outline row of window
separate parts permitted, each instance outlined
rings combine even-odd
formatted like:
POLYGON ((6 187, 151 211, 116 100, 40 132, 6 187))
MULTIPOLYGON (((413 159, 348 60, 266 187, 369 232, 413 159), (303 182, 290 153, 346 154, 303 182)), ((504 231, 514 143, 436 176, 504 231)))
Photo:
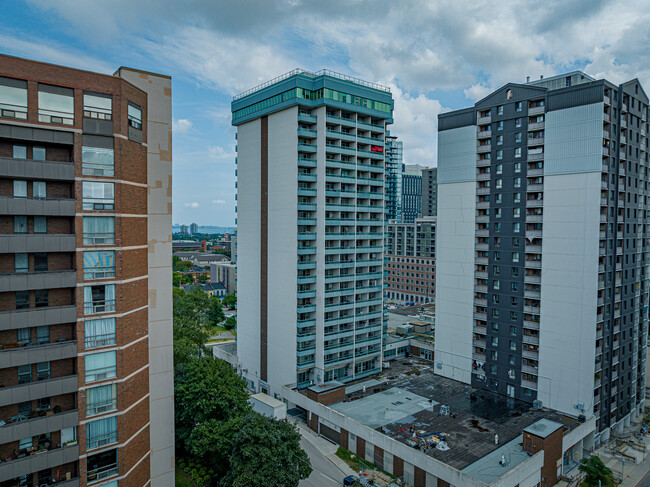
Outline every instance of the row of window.
MULTIPOLYGON (((74 125, 74 89, 38 83, 38 118, 39 122, 67 125, 74 125)), ((27 120, 28 104, 27 81, 0 77, 0 116, 8 118, 27 120)), ((84 92, 83 97, 83 117, 105 120, 112 120, 112 95, 84 92)), ((137 105, 129 102, 128 107, 128 124, 137 129, 142 129, 142 109, 137 105)))
MULTIPOLYGON (((96 210, 113 210, 115 202, 114 183, 96 182, 83 181, 82 184, 82 204, 83 210, 89 211, 96 210)), ((43 181, 31 181, 32 191, 32 198, 39 199, 43 199, 47 198, 47 183, 43 181)), ((28 181, 24 180, 14 180, 13 189, 13 195, 17 198, 28 198, 28 181)))

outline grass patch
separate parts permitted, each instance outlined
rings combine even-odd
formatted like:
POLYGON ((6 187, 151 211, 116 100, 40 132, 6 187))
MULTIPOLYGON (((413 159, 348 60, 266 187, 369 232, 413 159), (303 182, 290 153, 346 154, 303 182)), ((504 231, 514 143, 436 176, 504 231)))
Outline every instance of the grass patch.
POLYGON ((369 462, 364 459, 360 462, 358 456, 352 452, 344 448, 339 446, 336 452, 336 455, 347 464, 350 468, 356 472, 360 470, 374 470, 382 473, 394 479, 395 477, 373 463, 369 462))
POLYGON ((175 470, 175 487, 197 487, 197 485, 187 474, 177 467, 175 470))
POLYGON ((221 326, 217 325, 212 325, 214 326, 208 326, 204 327, 205 331, 209 333, 212 336, 228 331, 227 329, 221 326))

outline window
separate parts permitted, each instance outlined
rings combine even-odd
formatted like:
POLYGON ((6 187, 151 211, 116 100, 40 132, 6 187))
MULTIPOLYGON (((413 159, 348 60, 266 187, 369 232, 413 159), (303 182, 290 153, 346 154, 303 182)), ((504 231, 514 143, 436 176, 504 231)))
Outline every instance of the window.
POLYGON ((494 231, 496 232, 500 232, 501 230, 501 223, 494 223, 494 231))
POLYGON ((515 218, 519 218, 521 215, 521 209, 519 208, 513 208, 513 217, 515 218))
POLYGON ((521 178, 514 178, 514 185, 512 185, 516 188, 520 188, 521 186, 521 178))
POLYGON ((74 125, 74 91, 70 88, 41 84, 39 84, 38 91, 38 116, 40 122, 67 125, 74 125))
POLYGON ((84 322, 85 330, 84 334, 85 338, 85 348, 88 349, 107 346, 116 344, 116 318, 104 318, 106 319, 88 320, 84 322))
POLYGON ((40 344, 50 343, 50 327, 48 326, 39 326, 37 327, 36 328, 36 342, 40 344))
POLYGON ((28 417, 32 411, 32 404, 31 400, 26 402, 22 402, 18 404, 18 413, 23 416, 28 417))
POLYGON ((106 244, 113 245, 115 242, 114 232, 115 234, 115 224, 114 217, 95 217, 83 216, 83 245, 95 245, 106 244))
POLYGON ((28 438, 20 439, 18 447, 19 452, 25 452, 33 448, 33 439, 34 438, 30 437, 28 438))
POLYGON ((88 422, 86 426, 87 448, 88 450, 116 443, 118 439, 117 428, 117 417, 113 415, 113 417, 101 419, 96 421, 88 422))
POLYGON ((108 379, 116 378, 116 351, 109 351, 100 353, 90 354, 85 356, 85 378, 86 382, 93 382, 108 379))
POLYGON ((48 270, 48 258, 47 253, 33 253, 34 263, 34 272, 44 272, 48 270))
POLYGON ((84 136, 82 148, 82 173, 85 175, 114 176, 114 158, 113 139, 108 137, 88 136, 84 136))
POLYGON ((82 186, 83 190, 83 210, 114 210, 114 183, 92 182, 84 181, 82 186))
POLYGON ((30 343, 31 341, 31 329, 29 328, 21 328, 17 330, 17 341, 19 344, 26 345, 30 343))
POLYGON ((520 101, 515 103, 515 110, 519 112, 520 111, 522 111, 523 103, 520 101))
POLYGON ((17 367, 18 379, 18 384, 32 383, 32 368, 30 364, 22 365, 17 367))
POLYGON ((517 118, 515 121, 515 125, 518 129, 518 127, 522 127, 522 118, 517 118))
POLYGON ((497 193, 495 196, 495 202, 496 204, 500 204, 502 201, 502 195, 501 193, 497 193))
POLYGON ((499 261, 501 260, 501 256, 500 251, 495 251, 494 254, 494 259, 495 261, 499 261))
POLYGON ((517 173, 521 172, 521 167, 522 167, 520 162, 518 162, 514 164, 514 172, 517 173))
MULTIPOLYGON (((519 268, 517 267, 512 267, 511 272, 511 276, 514 278, 519 276, 519 268)), ((515 299, 514 297, 513 300, 515 299)))
POLYGON ((14 216, 14 233, 28 233, 28 221, 27 216, 14 216))
POLYGON ((522 155, 522 149, 521 147, 517 147, 516 149, 515 147, 514 156, 516 158, 520 158, 522 155))
POLYGON ((46 183, 43 181, 34 181, 33 184, 33 197, 39 199, 45 199, 46 197, 46 183))
POLYGON ((496 167, 496 174, 502 174, 503 169, 503 165, 501 164, 497 164, 496 167))
POLYGON ((495 182, 495 188, 497 189, 501 189, 502 187, 502 179, 496 179, 495 182))
POLYGON ((117 400, 116 385, 114 384, 87 389, 86 394, 86 415, 89 416, 100 414, 116 410, 117 408, 117 400))
POLYGON ((497 130, 503 130, 503 125, 504 127, 503 121, 499 121, 497 124, 497 130))
POLYGON ((501 275, 500 274, 500 266, 495 265, 493 268, 493 272, 495 276, 501 275))
POLYGON ((492 300, 493 304, 499 304, 500 296, 496 294, 493 294, 492 296, 492 300))
POLYGON ((42 289, 40 290, 36 290, 34 291, 35 295, 35 307, 47 307, 49 302, 49 297, 48 290, 46 289, 42 289))
POLYGON ((494 322, 492 322, 491 325, 492 330, 496 332, 498 331, 499 327, 498 323, 494 322))
POLYGON ((510 335, 513 336, 517 336, 518 332, 518 331, 516 326, 510 326, 510 335))
POLYGON ((499 347, 498 346, 498 337, 492 337, 491 340, 491 346, 499 347))
POLYGON ((26 120, 28 108, 27 83, 26 81, 3 77, 0 77, 0 116, 8 118, 13 118, 26 120))
POLYGON ((502 105, 497 107, 497 111, 498 115, 503 115, 504 111, 504 106, 502 105))
POLYGON ((497 150, 496 155, 497 156, 497 160, 499 160, 503 159, 503 150, 499 149, 501 150, 497 150))
POLYGON ((27 181, 23 180, 14 180, 13 185, 13 196, 17 198, 26 198, 28 194, 27 191, 27 181))
POLYGON ((519 233, 520 231, 520 223, 518 222, 514 223, 513 224, 513 233, 519 233))
POLYGON ((48 380, 50 379, 50 363, 49 361, 47 362, 41 362, 36 364, 37 374, 37 381, 48 380))
POLYGON ((498 280, 493 280, 493 289, 495 290, 499 290, 500 288, 500 281, 498 280))
POLYGON ((518 252, 513 252, 512 255, 512 261, 513 263, 517 263, 520 262, 520 253, 518 252))
POLYGON ((502 145, 503 143, 503 135, 498 135, 497 138, 497 145, 502 145))
POLYGON ((84 279, 88 280, 95 279, 102 279, 115 277, 115 251, 93 251, 91 252, 84 252, 83 257, 84 279))
POLYGON ((515 134, 515 143, 521 143, 522 141, 522 134, 523 133, 519 132, 515 134))
POLYGON ((15 291, 15 305, 17 310, 22 309, 26 309, 30 307, 30 295, 29 291, 15 291))
MULTIPOLYGON (((511 340, 509 344, 509 347, 511 351, 516 351, 517 349, 517 342, 512 340, 511 340)), ((516 318, 516 312, 512 312, 515 313, 515 320, 516 318)))
POLYGON ((519 247, 520 243, 520 241, 519 237, 513 237, 512 240, 512 246, 515 247, 519 247))
POLYGON ((88 286, 84 287, 84 314, 91 314, 115 311, 115 284, 110 285, 94 286, 88 286))
POLYGON ((39 147, 35 146, 32 150, 33 150, 33 155, 32 159, 35 160, 43 161, 47 160, 46 157, 46 151, 45 147, 39 147))
POLYGON ((37 405, 36 410, 39 411, 49 411, 51 408, 51 399, 48 397, 44 398, 37 399, 37 405))
POLYGON ((518 283, 516 282, 512 282, 511 285, 511 291, 513 292, 517 292, 518 290, 518 283))
POLYGON ((112 120, 112 97, 109 95, 84 93, 83 98, 83 102, 84 106, 83 111, 83 117, 92 118, 104 120, 112 120))
POLYGON ((142 109, 136 105, 129 103, 128 108, 128 121, 130 126, 136 129, 142 130, 142 109))
POLYGON ((35 216, 33 217, 34 225, 34 230, 33 228, 34 233, 47 233, 47 217, 43 216, 35 216))
POLYGON ((499 318, 499 310, 497 309, 492 309, 491 313, 492 318, 499 318))
POLYGON ((501 208, 496 208, 495 211, 495 218, 501 218, 501 208))
POLYGON ((513 196, 513 203, 520 203, 521 201, 521 193, 514 193, 513 196))
POLYGON ((13 148, 13 158, 18 159, 26 159, 27 157, 27 148, 26 146, 18 145, 14 145, 13 148))
POLYGON ((498 352, 493 350, 490 354, 491 360, 496 361, 498 360, 498 352))
POLYGON ((15 256, 15 273, 25 273, 29 271, 29 261, 27 253, 16 253, 15 256))

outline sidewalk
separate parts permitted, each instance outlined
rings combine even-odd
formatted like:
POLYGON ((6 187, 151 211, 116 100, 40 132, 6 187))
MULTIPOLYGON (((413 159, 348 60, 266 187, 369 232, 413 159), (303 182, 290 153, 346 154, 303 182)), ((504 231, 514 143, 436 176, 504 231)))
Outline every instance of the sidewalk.
POLYGON ((341 459, 336 454, 338 446, 319 436, 300 421, 295 422, 303 438, 307 440, 317 449, 343 473, 343 477, 357 474, 341 459))
POLYGON ((647 454, 643 461, 638 464, 630 464, 626 462, 623 481, 619 486, 626 487, 636 487, 641 484, 650 472, 650 456, 647 454))

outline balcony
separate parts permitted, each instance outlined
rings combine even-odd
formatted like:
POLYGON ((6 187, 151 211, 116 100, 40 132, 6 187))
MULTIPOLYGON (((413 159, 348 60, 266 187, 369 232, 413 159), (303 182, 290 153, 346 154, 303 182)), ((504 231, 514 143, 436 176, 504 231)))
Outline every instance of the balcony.
POLYGON ((543 130, 544 128, 544 122, 535 122, 533 123, 529 123, 527 129, 529 131, 543 130))
POLYGON ((77 375, 72 375, 61 377, 0 388, 0 407, 34 400, 47 397, 51 397, 69 393, 76 393, 78 388, 78 379, 77 375))
POLYGON ((541 114, 545 113, 544 112, 545 107, 543 106, 537 106, 533 107, 529 107, 528 111, 528 115, 531 116, 541 114))
POLYGON ((59 360, 76 357, 77 353, 77 342, 72 340, 59 342, 43 344, 36 343, 25 346, 13 348, 6 348, 0 351, 0 368, 14 367, 41 362, 59 360))
POLYGON ((481 154, 483 153, 487 153, 491 151, 491 146, 490 144, 487 144, 483 145, 478 145, 477 149, 477 153, 481 154))
MULTIPOLYGON (((40 453, 23 457, 0 464, 0 482, 2 482, 43 470, 58 467, 64 464, 75 462, 79 460, 79 446, 76 444, 57 448, 40 453)), ((78 485, 78 478, 70 482, 72 483, 56 484, 59 485, 78 485)))
POLYGON ((61 180, 70 181, 74 181, 74 164, 67 162, 60 162, 0 157, 0 176, 13 179, 61 180))
POLYGON ((9 215, 30 215, 53 216, 75 216, 75 203, 74 199, 59 199, 37 198, 27 198, 2 196, 0 199, 0 214, 9 215))
POLYGON ((2 329, 13 329, 47 325, 51 325, 76 322, 77 316, 77 310, 75 305, 68 306, 48 307, 15 310, 0 312, 0 325, 2 329))
POLYGON ((45 289, 70 288, 76 286, 76 270, 68 270, 66 271, 55 271, 35 272, 4 274, 0 274, 0 292, 45 289))
POLYGON ((477 120, 477 125, 483 125, 491 123, 491 116, 486 116, 484 117, 478 117, 477 120))
POLYGON ((492 134, 491 130, 484 130, 482 131, 478 131, 477 134, 477 138, 480 139, 486 139, 491 138, 491 134, 492 134))
POLYGON ((6 234, 0 236, 0 253, 39 252, 71 252, 75 251, 75 234, 6 234))
MULTIPOLYGON (((538 161, 542 161, 544 158, 544 152, 540 152, 532 153, 529 152, 527 156, 527 161, 532 162, 538 161)), ((529 176, 533 176, 532 175, 529 170, 528 174, 529 176)))
POLYGON ((0 442, 3 444, 21 440, 22 439, 36 436, 76 426, 79 422, 77 409, 58 413, 54 413, 51 411, 43 412, 44 416, 37 417, 30 419, 25 419, 3 425, 0 429, 0 442))
POLYGON ((528 147, 535 146, 543 145, 544 143, 544 137, 533 137, 528 139, 528 147))

